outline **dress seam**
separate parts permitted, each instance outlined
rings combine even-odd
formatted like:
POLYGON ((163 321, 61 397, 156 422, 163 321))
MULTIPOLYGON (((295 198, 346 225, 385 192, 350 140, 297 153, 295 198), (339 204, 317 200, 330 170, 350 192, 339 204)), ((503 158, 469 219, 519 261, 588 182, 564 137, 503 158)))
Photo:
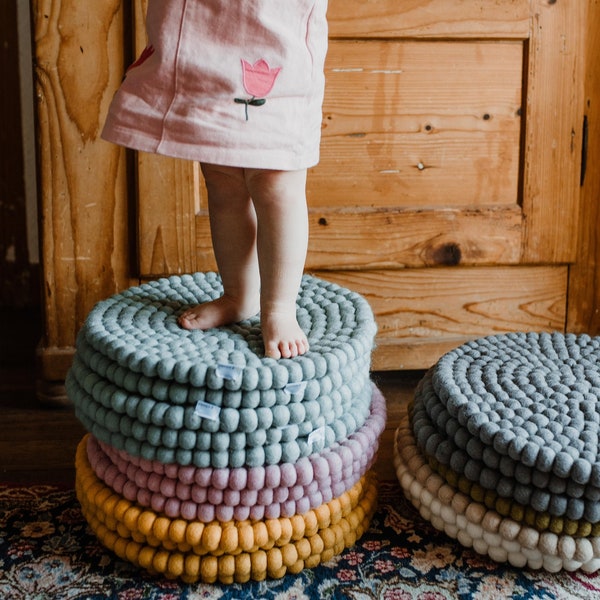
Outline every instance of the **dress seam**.
POLYGON ((177 48, 175 53, 173 91, 171 100, 162 120, 160 139, 156 149, 158 153, 161 147, 165 141, 166 123, 169 117, 178 95, 179 87, 179 63, 182 40, 185 21, 185 16, 188 9, 188 0, 184 0, 184 6, 182 11, 177 44, 177 48))

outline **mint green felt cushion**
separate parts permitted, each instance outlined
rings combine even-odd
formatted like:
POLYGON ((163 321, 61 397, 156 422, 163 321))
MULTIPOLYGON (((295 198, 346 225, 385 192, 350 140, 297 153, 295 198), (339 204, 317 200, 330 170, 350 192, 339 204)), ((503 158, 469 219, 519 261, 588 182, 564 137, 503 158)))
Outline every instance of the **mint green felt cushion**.
POLYGON ((255 466, 293 461, 348 437, 363 425, 369 414, 371 394, 369 378, 371 353, 376 327, 371 309, 363 297, 340 286, 304 275, 297 303, 297 319, 309 338, 310 352, 297 358, 276 360, 264 356, 258 318, 218 329, 189 331, 178 327, 177 316, 191 305, 217 298, 222 292, 220 279, 212 272, 161 279, 129 289, 97 304, 90 313, 77 339, 77 353, 67 379, 67 390, 84 425, 99 439, 129 453, 152 460, 216 467, 255 466))

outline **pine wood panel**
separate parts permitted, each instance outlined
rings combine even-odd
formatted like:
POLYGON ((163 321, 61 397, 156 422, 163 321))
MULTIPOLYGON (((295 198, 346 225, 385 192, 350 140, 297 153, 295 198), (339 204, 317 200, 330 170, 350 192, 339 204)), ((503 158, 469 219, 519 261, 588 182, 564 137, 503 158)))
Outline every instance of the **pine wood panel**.
MULTIPOLYGON (((313 226, 307 268, 330 268, 392 265, 419 266, 459 261, 463 264, 517 263, 521 257, 520 209, 517 205, 520 143, 520 112, 523 53, 522 43, 378 42, 332 44, 327 63, 327 86, 321 163, 309 173, 307 193, 313 226), (423 212, 427 206, 512 206, 511 210, 480 210, 423 212), (361 226, 357 231, 357 219, 338 212, 352 210, 360 214, 361 226), (414 215, 401 210, 403 206, 418 207, 414 215), (336 226, 321 227, 323 220, 336 226)), ((195 174, 193 164, 142 154, 139 161, 140 262, 142 275, 214 269, 207 213, 192 189, 185 191, 195 174), (189 226, 194 205, 197 211, 196 258, 187 251, 195 238, 189 226)))
POLYGON ((546 0, 533 0, 529 50, 524 163, 523 209, 526 216, 526 227, 524 233, 524 260, 528 262, 573 262, 576 258, 576 245, 579 210, 582 130, 584 102, 585 35, 582 35, 588 7, 585 1, 553 2, 546 0))
POLYGON ((407 369, 423 368, 433 364, 442 353, 468 339, 510 331, 565 330, 568 268, 564 267, 475 267, 470 268, 409 269, 392 271, 330 271, 314 273, 363 294, 373 308, 378 325, 377 346, 374 357, 374 369, 398 368, 407 369))
MULTIPOLYGON (((342 212, 311 210, 309 217, 310 225, 309 249, 306 264, 307 269, 330 269, 389 268, 455 265, 516 264, 521 260, 521 211, 517 208, 504 208, 493 210, 459 210, 455 209, 414 211, 390 210, 372 212, 365 210, 351 208, 342 212)), ((216 270, 216 264, 212 250, 208 218, 198 218, 196 236, 197 268, 202 271, 216 270)))
POLYGON ((390 268, 450 265, 501 264, 518 263, 520 256, 521 213, 517 208, 494 210, 475 210, 399 211, 395 210, 374 212, 354 211, 320 213, 314 210, 310 217, 310 235, 307 269, 356 268, 390 268))
POLYGON ((589 11, 586 30, 587 52, 585 87, 585 111, 588 126, 587 153, 585 176, 583 180, 576 263, 570 268, 568 329, 580 333, 584 332, 593 335, 600 335, 600 167, 600 71, 598 61, 600 54, 600 0, 594 0, 588 3, 589 11))
POLYGON ((183 161, 161 156, 139 152, 137 161, 138 175, 138 206, 140 275, 194 272, 197 268, 195 225, 195 219, 200 210, 200 199, 201 179, 199 165, 190 161, 183 161), (167 207, 149 203, 147 199, 152 198, 160 202, 156 196, 157 190, 168 196, 168 201, 164 196, 167 207), (164 186, 167 181, 168 191, 164 186))
POLYGON ((399 41, 359 40, 330 43, 326 65, 326 89, 320 163, 311 172, 308 188, 310 206, 326 205, 331 208, 352 206, 391 207, 416 206, 420 207, 504 204, 516 205, 518 198, 522 89, 523 42, 399 41))
POLYGON ((378 37, 382 38, 405 37, 447 38, 452 37, 475 38, 487 37, 524 39, 528 36, 530 0, 496 0, 492 2, 483 0, 370 0, 330 0, 328 14, 331 37, 378 37))
POLYGON ((41 156, 40 183, 42 218, 43 287, 45 311, 45 337, 41 354, 43 376, 48 379, 60 379, 64 374, 65 359, 74 344, 76 333, 94 303, 126 286, 129 280, 128 243, 127 185, 123 150, 98 140, 102 117, 123 73, 123 27, 121 3, 117 0, 90 3, 73 0, 35 0, 32 4, 35 30, 39 152, 41 156))

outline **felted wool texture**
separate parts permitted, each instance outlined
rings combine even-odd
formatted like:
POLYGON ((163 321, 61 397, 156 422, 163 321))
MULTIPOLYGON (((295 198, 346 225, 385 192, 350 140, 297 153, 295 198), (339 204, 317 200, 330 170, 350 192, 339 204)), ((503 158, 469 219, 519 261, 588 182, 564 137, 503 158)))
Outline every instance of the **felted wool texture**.
POLYGON ((177 316, 189 306, 214 299, 222 294, 221 279, 214 273, 198 273, 191 276, 176 276, 131 288, 100 303, 92 309, 78 337, 76 357, 67 378, 67 390, 85 427, 103 442, 149 460, 217 468, 247 466, 292 462, 345 438, 362 426, 370 411, 370 357, 376 327, 370 306, 359 294, 308 275, 303 278, 297 305, 298 320, 310 340, 311 351, 297 358, 276 360, 262 356, 258 318, 228 327, 204 331, 185 331, 177 325, 177 316), (197 411, 198 404, 219 410, 218 418, 197 411), (236 371, 230 376, 223 374, 223 367, 236 371))
POLYGON ((394 443, 394 460, 397 476, 405 495, 425 519, 437 528, 467 547, 471 547, 480 554, 486 554, 496 562, 507 562, 517 567, 542 568, 550 572, 582 570, 594 572, 600 569, 600 537, 578 538, 566 535, 559 536, 549 532, 543 533, 506 518, 480 504, 475 502, 451 486, 441 477, 432 471, 416 444, 407 418, 403 418, 397 430, 394 443))
MULTIPOLYGON (((370 367, 370 355, 349 361, 345 359, 336 361, 333 353, 326 358, 321 355, 310 356, 306 354, 290 359, 279 359, 272 369, 259 371, 264 378, 259 388, 252 388, 254 381, 245 381, 245 377, 252 379, 257 374, 253 371, 246 372, 242 367, 221 361, 212 371, 204 383, 200 380, 184 381, 179 368, 186 368, 185 358, 179 354, 172 378, 166 379, 131 370, 97 351, 87 342, 82 330, 78 335, 76 343, 78 361, 95 373, 130 394, 178 405, 195 405, 199 401, 227 408, 253 408, 285 405, 322 398, 331 398, 331 402, 343 402, 349 395, 356 394, 362 389, 370 367), (233 378, 227 379, 219 372, 223 365, 230 365, 239 371, 233 378), (328 363, 338 369, 326 372, 328 363), (294 386, 304 386, 298 391, 293 391, 294 386)), ((217 329, 225 346, 229 337, 235 338, 230 329, 245 326, 241 324, 217 329)), ((206 365, 195 365, 200 370, 207 370, 206 365)))
POLYGON ((200 469, 144 460, 113 448, 97 440, 90 434, 87 439, 88 459, 96 475, 116 492, 128 499, 174 518, 197 519, 204 522, 287 517, 303 513, 347 492, 372 467, 379 445, 379 438, 385 426, 386 414, 385 398, 374 385, 371 414, 364 426, 347 439, 320 453, 315 453, 294 463, 285 463, 248 469, 200 469))
POLYGON ((314 510, 291 518, 269 519, 262 521, 239 521, 202 523, 195 520, 173 519, 129 501, 119 495, 97 478, 87 459, 86 444, 84 439, 78 447, 76 459, 82 502, 97 508, 97 516, 103 515, 104 519, 113 519, 132 534, 139 533, 148 540, 164 544, 167 549, 192 550, 199 555, 212 554, 217 556, 224 552, 236 554, 242 551, 255 551, 285 544, 337 522, 356 508, 368 487, 372 474, 367 475, 347 492, 314 510), (232 544, 231 528, 236 530, 235 540, 237 544, 232 544), (264 526, 255 526, 261 522, 264 526))
POLYGON ((230 584, 281 578, 288 574, 297 574, 308 568, 313 568, 330 560, 347 549, 352 547, 368 528, 375 508, 374 498, 370 496, 365 498, 356 510, 338 523, 322 530, 312 536, 293 541, 282 547, 273 547, 266 551, 244 552, 236 555, 224 554, 218 557, 209 555, 199 556, 194 553, 163 549, 129 538, 120 536, 118 532, 112 530, 83 505, 82 512, 92 530, 102 544, 121 558, 155 575, 162 575, 169 579, 180 579, 187 583, 203 582, 209 584, 217 583, 230 584), (352 529, 357 520, 356 528, 352 529))
POLYGON ((218 582, 228 584, 280 578, 288 574, 297 574, 307 568, 313 568, 352 547, 368 528, 376 506, 376 491, 371 487, 355 509, 336 523, 319 530, 315 534, 295 540, 281 547, 274 546, 268 549, 251 552, 242 551, 238 554, 205 555, 201 556, 195 553, 162 548, 128 536, 110 527, 115 521, 102 522, 91 507, 82 502, 82 512, 92 530, 102 544, 121 558, 154 574, 163 575, 170 579, 180 579, 187 583, 201 582, 210 584, 218 582))
POLYGON ((168 277, 131 288, 98 303, 88 315, 81 332, 83 337, 95 351, 131 372, 142 374, 149 378, 186 384, 188 388, 206 388, 214 391, 241 389, 246 392, 253 390, 282 389, 289 383, 315 379, 321 382, 338 374, 350 362, 361 364, 369 363, 376 327, 370 306, 362 296, 338 285, 307 275, 303 277, 297 301, 297 318, 310 343, 310 351, 299 358, 278 360, 265 357, 258 317, 228 327, 206 330, 184 330, 177 325, 177 317, 191 306, 213 300, 222 295, 222 284, 217 273, 196 273, 192 275, 168 277), (224 380, 218 373, 218 364, 231 364, 241 368, 241 377, 236 381, 224 380))
POLYGON ((276 403, 271 406, 243 406, 251 402, 241 394, 241 407, 221 406, 218 420, 203 419, 197 412, 196 405, 178 405, 169 399, 162 401, 138 395, 115 385, 82 363, 78 354, 74 359, 69 375, 68 389, 75 405, 93 411, 96 405, 100 405, 117 420, 124 414, 142 429, 149 425, 161 428, 180 430, 184 428, 192 432, 198 431, 248 434, 260 430, 279 430, 289 427, 296 431, 295 425, 300 435, 305 435, 320 427, 338 422, 337 427, 344 427, 335 434, 346 437, 364 423, 364 417, 360 409, 368 408, 371 393, 371 385, 368 377, 355 378, 353 386, 342 384, 339 389, 344 394, 320 396, 314 399, 289 402, 290 394, 285 399, 287 403, 276 403), (87 407, 85 403, 88 395, 93 406, 87 407))
POLYGON ((368 526, 375 507, 376 497, 376 484, 372 473, 364 478, 351 491, 305 515, 286 519, 205 524, 181 519, 172 520, 127 501, 102 484, 95 476, 86 458, 85 445, 80 443, 76 458, 76 490, 85 518, 102 543, 121 557, 150 571, 190 582, 198 581, 230 583, 284 576, 287 572, 296 573, 330 559, 355 543, 368 526))
MULTIPOLYGON (((275 410, 263 409, 249 410, 254 416, 248 431, 218 431, 219 421, 202 420, 202 430, 180 427, 159 426, 152 421, 148 423, 105 407, 86 392, 79 384, 71 369, 66 380, 67 391, 75 406, 75 414, 85 427, 100 440, 116 448, 147 459, 170 463, 220 468, 255 467, 295 461, 347 438, 365 423, 370 411, 371 395, 371 383, 367 381, 366 393, 361 393, 340 416, 327 423, 320 415, 312 420, 307 419, 305 410, 298 411, 297 423, 279 426, 273 423, 275 410), (209 422, 213 424, 214 431, 207 431, 209 422)), ((193 410, 190 406, 188 425, 195 426, 193 410)), ((315 401, 311 403, 316 414, 321 401, 315 401)), ((186 413, 182 411, 182 421, 186 420, 186 413)), ((244 412, 236 409, 231 409, 232 413, 244 412)), ((335 412, 328 415, 335 417, 335 412)))
POLYGON ((419 447, 430 459, 430 466, 439 465, 437 469, 440 473, 454 474, 458 478, 462 477, 475 486, 470 488, 476 495, 482 488, 487 497, 487 501, 498 509, 504 505, 503 513, 507 510, 531 509, 539 522, 548 524, 550 519, 558 517, 570 522, 581 523, 585 528, 598 523, 598 502, 585 498, 573 498, 563 494, 556 494, 532 484, 519 483, 514 477, 506 477, 499 471, 486 466, 482 461, 471 457, 468 451, 459 447, 432 423, 420 398, 415 396, 411 409, 411 422, 419 447))
POLYGON ((470 436, 493 449, 497 454, 540 473, 546 473, 600 490, 600 466, 598 436, 600 424, 600 337, 554 333, 514 333, 481 338, 463 345, 444 355, 432 369, 432 388, 450 415, 469 431, 470 436))
MULTIPOLYGON (((336 452, 336 445, 319 453, 293 463, 284 463, 280 465, 271 465, 265 469, 230 469, 198 468, 191 466, 183 466, 176 463, 166 464, 159 461, 150 461, 140 457, 133 456, 111 447, 103 442, 99 442, 104 452, 113 457, 123 457, 149 474, 154 473, 168 476, 186 485, 194 482, 203 486, 213 485, 219 489, 231 488, 239 490, 247 488, 259 489, 266 485, 273 488, 279 484, 289 486, 299 483, 309 483, 313 478, 322 479, 331 475, 335 477, 334 471, 339 471, 347 460, 340 455, 342 464, 335 463, 328 467, 316 457, 327 457, 330 452, 336 452), (313 463, 308 472, 302 465, 308 462, 313 463), (296 473, 292 473, 290 468, 294 464, 296 473)), ((372 399, 369 416, 363 427, 338 444, 343 447, 357 439, 361 448, 370 447, 378 443, 378 439, 385 426, 386 414, 386 401, 378 388, 372 383, 372 399)), ((362 449, 359 452, 370 452, 362 449)), ((353 453, 359 451, 352 449, 353 453)))
POLYGON ((540 532, 547 531, 558 535, 565 534, 577 537, 595 537, 600 536, 600 523, 590 523, 584 520, 577 521, 562 517, 553 516, 546 512, 536 511, 528 506, 524 506, 509 498, 501 498, 492 490, 486 490, 480 486, 469 481, 464 477, 456 474, 448 467, 442 465, 430 457, 426 457, 429 465, 433 471, 440 475, 450 485, 474 500, 497 512, 504 517, 509 517, 518 523, 526 524, 540 532))
MULTIPOLYGON (((489 469, 494 475, 488 484, 491 488, 519 485, 532 486, 555 494, 573 498, 586 498, 594 503, 600 500, 600 489, 592 484, 581 484, 570 478, 560 477, 552 473, 540 470, 535 466, 530 466, 496 451, 495 446, 495 439, 487 444, 472 435, 467 428, 449 413, 433 389, 433 371, 429 371, 419 383, 415 394, 421 409, 424 409, 431 424, 441 436, 447 435, 449 445, 453 445, 452 450, 464 455, 455 459, 458 465, 473 461, 471 468, 475 472, 475 465, 478 464, 480 473, 487 468, 490 477, 489 469), (506 477, 504 486, 492 479, 506 477)), ((440 458, 448 456, 445 446, 440 458)), ((506 496, 515 493, 507 489, 506 496)), ((434 441, 429 442, 433 447, 434 441)))
MULTIPOLYGON (((484 442, 471 434, 467 427, 460 425, 457 419, 451 418, 431 388, 431 370, 421 381, 415 394, 413 412, 413 424, 418 443, 425 453, 458 474, 488 490, 492 490, 503 498, 509 498, 524 506, 529 506, 538 512, 546 512, 553 516, 564 517, 574 521, 600 522, 600 507, 598 490, 589 484, 584 487, 570 479, 560 478, 553 474, 538 470, 535 466, 524 465, 508 456, 501 455, 495 451, 495 438, 484 442)), ((543 439, 539 437, 534 441, 543 452, 543 439)))
POLYGON ((128 501, 95 478, 89 464, 83 464, 84 451, 78 464, 81 502, 89 507, 94 508, 96 516, 117 530, 125 537, 137 537, 155 545, 159 545, 169 550, 192 551, 201 556, 205 555, 238 554, 243 551, 252 552, 269 549, 274 546, 280 547, 336 523, 357 507, 368 489, 372 474, 361 479, 351 490, 311 511, 291 518, 274 519, 203 523, 195 520, 171 519, 162 514, 128 501))
MULTIPOLYGON (((497 512, 504 517, 509 517, 515 521, 529 526, 540 532, 547 531, 558 535, 563 534, 579 537, 591 537, 600 536, 600 523, 591 523, 584 519, 571 519, 566 516, 555 516, 546 511, 535 510, 531 505, 525 505, 518 502, 513 497, 501 497, 495 489, 487 489, 457 473, 448 465, 440 463, 437 459, 428 453, 432 448, 428 443, 426 451, 423 444, 418 442, 418 438, 423 436, 428 426, 424 424, 424 420, 414 418, 414 404, 410 403, 407 409, 409 421, 418 447, 427 461, 430 468, 439 475, 451 486, 475 501, 484 505, 489 509, 497 512)), ((533 497, 538 502, 544 498, 541 492, 536 492, 533 497)))

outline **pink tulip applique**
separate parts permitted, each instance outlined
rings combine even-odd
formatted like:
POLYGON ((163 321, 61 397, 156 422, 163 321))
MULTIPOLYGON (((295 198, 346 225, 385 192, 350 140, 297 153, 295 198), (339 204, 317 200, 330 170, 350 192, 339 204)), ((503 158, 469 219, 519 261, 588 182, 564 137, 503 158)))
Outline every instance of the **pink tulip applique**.
POLYGON ((252 96, 250 99, 242 98, 235 98, 234 102, 245 105, 245 116, 248 121, 248 106, 263 106, 267 100, 263 97, 269 94, 282 67, 270 68, 268 64, 264 59, 260 59, 252 65, 242 58, 243 85, 246 92, 252 96))

